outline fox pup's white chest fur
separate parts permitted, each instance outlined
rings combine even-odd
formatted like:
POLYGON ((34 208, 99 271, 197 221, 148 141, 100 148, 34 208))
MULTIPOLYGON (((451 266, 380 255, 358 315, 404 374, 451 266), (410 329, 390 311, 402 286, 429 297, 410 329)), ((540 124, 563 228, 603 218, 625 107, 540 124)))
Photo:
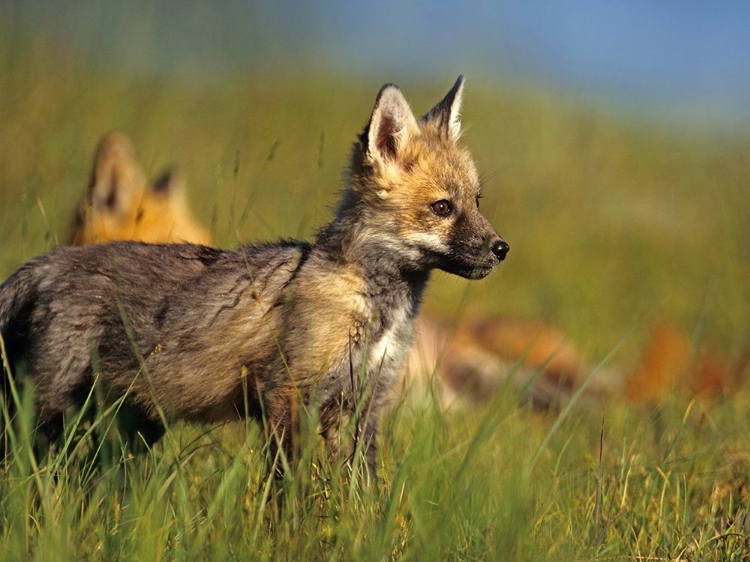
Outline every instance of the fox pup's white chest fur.
POLYGON ((385 386, 390 386, 395 379, 404 361, 412 342, 413 336, 413 321, 406 308, 394 312, 391 325, 381 333, 378 337, 366 342, 364 352, 367 358, 367 371, 371 372, 376 379, 380 379, 385 386))

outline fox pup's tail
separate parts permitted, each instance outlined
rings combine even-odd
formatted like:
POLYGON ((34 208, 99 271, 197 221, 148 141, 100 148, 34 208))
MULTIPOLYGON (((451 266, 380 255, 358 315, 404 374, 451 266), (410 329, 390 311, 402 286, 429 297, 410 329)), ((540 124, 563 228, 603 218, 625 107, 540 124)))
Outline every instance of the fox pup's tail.
POLYGON ((11 275, 5 282, 0 285, 0 337, 2 337, 2 348, 5 352, 1 358, 3 367, 0 367, 0 373, 4 372, 4 365, 13 358, 27 327, 27 319, 23 311, 29 311, 36 293, 36 286, 27 263, 11 275))

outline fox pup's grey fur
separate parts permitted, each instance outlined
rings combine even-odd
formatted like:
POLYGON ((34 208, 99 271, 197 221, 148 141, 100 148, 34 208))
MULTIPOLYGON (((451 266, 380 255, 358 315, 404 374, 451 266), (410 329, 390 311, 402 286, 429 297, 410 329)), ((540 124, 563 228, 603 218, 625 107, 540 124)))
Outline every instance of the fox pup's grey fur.
POLYGON ((41 437, 52 440, 60 434, 64 410, 82 403, 96 379, 108 401, 124 397, 131 428, 152 444, 163 433, 160 410, 170 419, 204 422, 266 416, 267 428, 291 455, 301 415, 310 408, 318 410, 322 431, 332 452, 337 453, 341 416, 358 415, 357 437, 365 446, 368 467, 375 468, 377 414, 389 386, 401 368, 412 339, 413 325, 431 269, 439 269, 474 279, 485 277, 510 249, 477 208, 481 184, 469 153, 457 145, 463 78, 459 78, 446 97, 422 118, 416 119, 398 87, 388 84, 379 91, 370 121, 353 146, 343 195, 332 223, 322 229, 313 244, 291 241, 225 251, 197 245, 149 245, 132 241, 77 248, 59 248, 23 264, 0 288, 0 330, 11 365, 23 365, 24 376, 34 384, 41 437))

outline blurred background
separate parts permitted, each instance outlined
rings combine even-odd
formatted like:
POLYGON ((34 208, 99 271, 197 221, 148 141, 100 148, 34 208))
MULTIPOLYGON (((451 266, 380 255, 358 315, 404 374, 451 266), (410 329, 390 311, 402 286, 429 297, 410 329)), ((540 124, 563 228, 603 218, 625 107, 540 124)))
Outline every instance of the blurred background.
POLYGON ((467 76, 463 116, 465 139, 484 177, 484 211, 513 249, 506 263, 484 281, 474 283, 438 274, 425 300, 426 313, 438 317, 494 315, 541 320, 560 327, 594 363, 619 346, 614 362, 633 365, 654 324, 664 320, 679 327, 691 341, 719 348, 730 363, 739 361, 750 339, 750 6, 745 2, 644 1, 472 2, 386 0, 364 3, 329 0, 313 3, 224 1, 43 2, 7 0, 0 4, 0 273, 3 278, 25 260, 67 239, 74 211, 87 183, 97 139, 114 128, 129 133, 150 176, 172 163, 184 169, 191 206, 221 247, 282 236, 309 237, 331 216, 351 142, 367 121, 377 89, 385 82, 398 82, 417 114, 426 111, 445 94, 459 73, 467 76))

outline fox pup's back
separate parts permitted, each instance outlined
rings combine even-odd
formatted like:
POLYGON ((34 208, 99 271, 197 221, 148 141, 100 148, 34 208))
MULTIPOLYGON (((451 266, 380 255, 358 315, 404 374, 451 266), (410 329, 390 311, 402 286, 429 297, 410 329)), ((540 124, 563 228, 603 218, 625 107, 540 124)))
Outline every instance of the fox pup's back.
POLYGON ((86 397, 93 381, 92 357, 97 357, 97 372, 105 397, 113 399, 128 393, 128 403, 142 411, 144 420, 158 421, 157 403, 172 417, 208 421, 236 418, 244 407, 241 388, 243 372, 261 373, 268 368, 277 352, 274 342, 281 332, 284 289, 310 249, 308 245, 260 246, 231 253, 193 245, 151 245, 132 243, 116 243, 82 248, 61 248, 27 263, 4 284, 0 299, 3 335, 10 357, 25 359, 27 373, 37 382, 37 399, 44 428, 54 437, 59 429, 60 415, 73 402, 86 397), (8 310, 15 303, 24 303, 18 311, 8 310))

